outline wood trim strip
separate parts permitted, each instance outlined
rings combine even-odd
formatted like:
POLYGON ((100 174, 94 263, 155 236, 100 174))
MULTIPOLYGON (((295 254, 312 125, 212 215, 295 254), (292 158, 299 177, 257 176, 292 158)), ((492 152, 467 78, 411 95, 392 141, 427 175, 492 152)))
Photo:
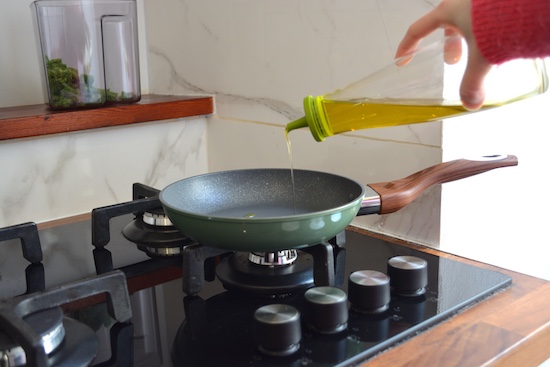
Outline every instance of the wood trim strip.
POLYGON ((154 121, 213 114, 214 110, 213 96, 186 96, 144 95, 140 101, 132 104, 118 105, 93 109, 88 109, 64 111, 50 111, 47 105, 38 105, 4 108, 0 108, 0 140, 24 138, 99 128, 154 121))

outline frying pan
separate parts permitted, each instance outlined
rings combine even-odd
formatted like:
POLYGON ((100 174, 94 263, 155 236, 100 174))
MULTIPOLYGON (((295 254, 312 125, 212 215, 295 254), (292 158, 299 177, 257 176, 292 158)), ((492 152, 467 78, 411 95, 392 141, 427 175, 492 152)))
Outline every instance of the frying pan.
POLYGON ((504 155, 483 157, 478 160, 460 159, 435 165, 400 180, 364 185, 345 177, 323 172, 293 169, 250 169, 215 172, 183 179, 169 185, 160 192, 159 197, 166 213, 172 222, 183 234, 207 246, 234 251, 256 251, 269 252, 310 246, 326 242, 347 227, 356 215, 392 213, 404 207, 431 186, 464 178, 497 168, 517 165, 517 157, 504 155), (294 186, 291 177, 292 173, 294 177, 294 186))

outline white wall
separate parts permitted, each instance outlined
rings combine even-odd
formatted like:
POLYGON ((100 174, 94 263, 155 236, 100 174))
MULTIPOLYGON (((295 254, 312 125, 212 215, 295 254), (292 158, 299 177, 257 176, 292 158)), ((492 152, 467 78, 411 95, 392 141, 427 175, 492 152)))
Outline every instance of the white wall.
POLYGON ((544 278, 550 280, 550 241, 547 236, 549 218, 550 197, 545 193, 548 171, 548 163, 550 127, 546 110, 550 102, 550 93, 469 117, 446 121, 444 125, 444 161, 466 155, 478 155, 482 152, 491 152, 515 154, 520 162, 517 167, 494 171, 489 174, 490 187, 486 188, 487 180, 484 175, 445 185, 443 189, 442 211, 441 248, 446 251, 544 278), (478 239, 473 245, 472 238, 478 239))

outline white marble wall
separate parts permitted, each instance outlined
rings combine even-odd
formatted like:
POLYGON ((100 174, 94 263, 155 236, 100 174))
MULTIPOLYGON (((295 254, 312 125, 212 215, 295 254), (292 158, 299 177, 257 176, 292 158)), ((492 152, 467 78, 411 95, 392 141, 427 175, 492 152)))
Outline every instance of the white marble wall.
MULTIPOLYGON (((216 94, 216 116, 209 119, 208 134, 209 170, 216 170, 252 167, 290 167, 283 129, 286 123, 303 115, 302 101, 305 96, 322 94, 344 86, 391 62, 397 44, 411 21, 432 7, 431 1, 359 0, 341 2, 329 1, 259 1, 229 0, 210 2, 196 0, 174 1, 161 3, 146 2, 151 90, 173 93, 206 92, 216 94)), ((328 171, 345 175, 366 183, 395 179, 441 161, 441 123, 356 132, 352 135, 333 137, 322 143, 315 142, 307 130, 291 133, 294 167, 328 171)), ((439 211, 440 189, 436 187, 409 207, 394 215, 357 218, 356 224, 426 243, 439 243, 439 211)))
POLYGON ((137 181, 159 189, 174 181, 190 175, 206 172, 206 124, 203 118, 141 124, 129 127, 102 129, 38 138, 0 142, 0 166, 2 170, 0 181, 0 226, 30 221, 40 222, 88 212, 96 207, 132 200, 131 185, 137 181))

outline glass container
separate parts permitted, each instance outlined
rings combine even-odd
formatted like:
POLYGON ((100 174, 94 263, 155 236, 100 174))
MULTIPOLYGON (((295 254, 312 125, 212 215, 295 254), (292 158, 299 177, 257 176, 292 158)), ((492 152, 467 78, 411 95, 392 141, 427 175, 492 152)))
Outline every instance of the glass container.
POLYGON ((138 102, 141 98, 139 72, 139 62, 137 28, 137 13, 135 0, 37 0, 33 5, 44 68, 47 93, 50 107, 55 110, 86 108, 103 106, 109 104, 138 102))

